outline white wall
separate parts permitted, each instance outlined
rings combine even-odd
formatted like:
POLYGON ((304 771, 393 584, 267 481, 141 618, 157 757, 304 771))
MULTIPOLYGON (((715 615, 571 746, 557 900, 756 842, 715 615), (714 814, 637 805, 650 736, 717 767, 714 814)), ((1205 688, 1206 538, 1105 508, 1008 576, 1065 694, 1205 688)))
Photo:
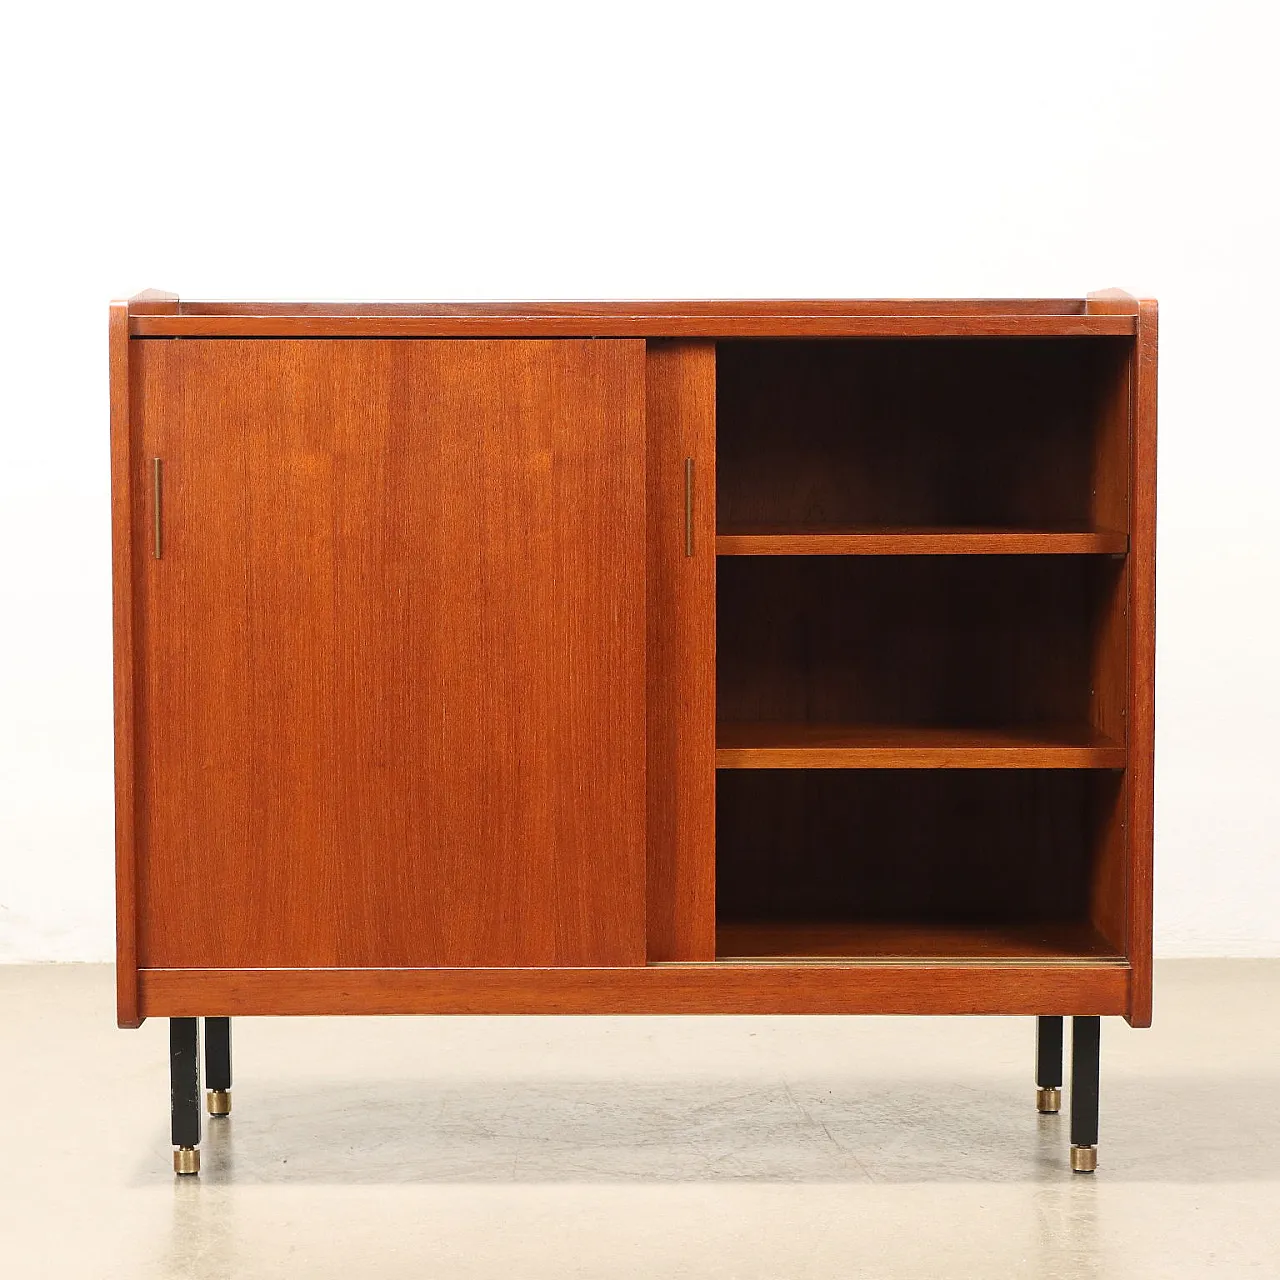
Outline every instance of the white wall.
POLYGON ((5 130, 0 499, 0 959, 101 959, 112 954, 110 676, 106 301, 152 285, 195 297, 562 297, 1072 295, 1115 284, 1162 299, 1157 945, 1163 954, 1280 954, 1280 666, 1273 629, 1280 620, 1280 424, 1277 411, 1277 98, 1271 6, 1229 3, 702 4, 149 4, 124 5, 24 5, 6 19, 0 95, 5 130))

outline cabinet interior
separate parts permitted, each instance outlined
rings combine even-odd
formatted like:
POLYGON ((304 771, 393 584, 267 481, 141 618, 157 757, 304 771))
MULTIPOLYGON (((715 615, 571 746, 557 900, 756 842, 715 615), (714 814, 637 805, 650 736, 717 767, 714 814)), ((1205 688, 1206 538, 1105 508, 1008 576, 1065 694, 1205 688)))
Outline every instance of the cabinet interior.
POLYGON ((1021 957, 1116 960, 1124 956, 1125 837, 1121 799, 1124 791, 1130 343, 1109 339, 729 341, 717 348, 716 947, 720 958, 1021 957))
POLYGON ((1106 895, 1115 844, 1121 774, 1093 770, 791 769, 720 772, 717 785, 717 953, 724 957, 863 954, 954 955, 1116 956, 1120 950, 1106 895))
POLYGON ((720 724, 761 721, 893 727, 1091 728, 1123 737, 1123 724, 1110 719, 1104 700, 1109 628, 1123 579, 1123 563, 1097 556, 813 556, 722 557, 717 568, 717 717, 720 724))
POLYGON ((1126 521, 1123 451, 1127 422, 1127 343, 1111 339, 981 339, 942 339, 725 342, 717 348, 717 513, 720 531, 864 528, 972 528, 1054 530, 1124 529, 1126 521))

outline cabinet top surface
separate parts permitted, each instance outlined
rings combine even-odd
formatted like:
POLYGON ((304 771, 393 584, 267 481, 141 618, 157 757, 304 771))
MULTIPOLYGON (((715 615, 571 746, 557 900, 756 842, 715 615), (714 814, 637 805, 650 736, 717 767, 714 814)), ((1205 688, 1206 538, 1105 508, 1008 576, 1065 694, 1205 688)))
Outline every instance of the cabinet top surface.
POLYGON ((1135 334, 1144 304, 1117 290, 1069 299, 932 299, 416 302, 234 301, 189 300, 150 290, 116 306, 127 307, 132 337, 378 337, 451 336, 679 338, 969 336, 1120 336, 1135 334))

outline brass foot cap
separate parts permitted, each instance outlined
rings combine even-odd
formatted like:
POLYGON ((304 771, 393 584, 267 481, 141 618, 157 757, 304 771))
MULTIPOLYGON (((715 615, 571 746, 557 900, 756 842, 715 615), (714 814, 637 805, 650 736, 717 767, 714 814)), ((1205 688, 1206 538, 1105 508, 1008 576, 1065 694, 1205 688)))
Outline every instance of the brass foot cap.
POLYGON ((1072 1145, 1070 1155, 1070 1164, 1073 1172, 1090 1173, 1095 1171, 1097 1167, 1097 1146, 1080 1146, 1072 1145))
POLYGON ((193 1147, 181 1146, 174 1149, 173 1156, 174 1173, 180 1175, 197 1175, 200 1170, 200 1149, 193 1147))
POLYGON ((1055 1114, 1060 1111, 1061 1101, 1061 1089, 1057 1087, 1037 1087, 1036 1102, 1037 1111, 1043 1114, 1055 1114))
POLYGON ((207 1106, 209 1115, 216 1117, 229 1115, 231 1111, 231 1097, 230 1090, 210 1090, 207 1094, 207 1106))

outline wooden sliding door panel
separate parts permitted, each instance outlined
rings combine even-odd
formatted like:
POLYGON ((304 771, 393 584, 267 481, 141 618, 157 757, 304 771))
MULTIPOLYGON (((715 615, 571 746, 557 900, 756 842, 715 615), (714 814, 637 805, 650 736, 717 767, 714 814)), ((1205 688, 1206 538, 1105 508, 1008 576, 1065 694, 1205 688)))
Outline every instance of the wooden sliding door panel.
POLYGON ((651 961, 715 960, 715 581, 716 570, 715 449, 715 348, 712 342, 650 342, 647 369, 648 505, 649 554, 648 575, 648 948, 651 961))
POLYGON ((148 471, 133 504, 138 617, 141 964, 146 967, 627 965, 645 961, 645 537, 644 343, 630 340, 184 340, 134 343, 136 455, 148 471), (152 458, 161 457, 161 559, 154 559, 152 458))

